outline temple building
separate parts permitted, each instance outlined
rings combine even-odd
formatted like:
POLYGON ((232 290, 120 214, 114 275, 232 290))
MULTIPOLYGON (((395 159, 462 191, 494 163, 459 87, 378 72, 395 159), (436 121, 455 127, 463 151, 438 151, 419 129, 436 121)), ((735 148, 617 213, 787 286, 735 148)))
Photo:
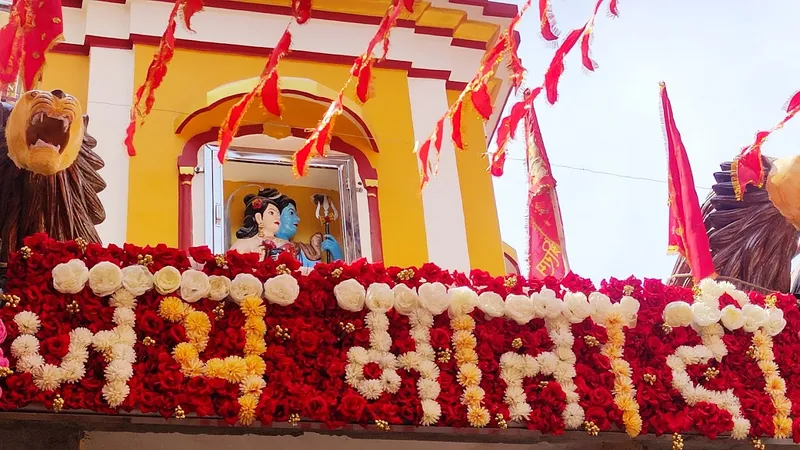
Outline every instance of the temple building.
POLYGON ((348 77, 353 59, 361 54, 390 2, 386 0, 315 1, 312 19, 303 25, 292 24, 292 51, 279 65, 283 117, 275 117, 254 106, 248 112, 223 166, 215 160, 218 129, 231 105, 254 86, 266 58, 291 19, 290 0, 206 0, 204 11, 193 19, 194 33, 178 27, 177 51, 157 95, 154 110, 136 136, 137 155, 129 159, 123 144, 134 90, 143 80, 171 8, 171 2, 152 0, 104 1, 96 0, 64 0, 64 39, 48 56, 40 88, 71 92, 83 105, 105 166, 100 172, 108 186, 100 195, 107 217, 97 228, 104 243, 165 244, 182 248, 207 245, 218 253, 230 247, 243 220, 244 197, 266 187, 275 188, 294 200, 300 221, 295 240, 308 243, 313 234, 324 232, 311 196, 323 193, 337 212, 329 232, 342 246, 342 255, 348 262, 360 258, 403 266, 433 262, 445 268, 464 271, 479 267, 497 275, 506 273, 508 254, 501 239, 492 183, 484 153, 510 91, 506 68, 502 65, 490 90, 496 113, 485 124, 474 111, 467 111, 466 151, 456 151, 446 138, 436 179, 420 194, 415 142, 425 140, 433 126, 474 75, 486 51, 517 11, 516 5, 486 0, 437 0, 417 2, 413 15, 404 12, 392 33, 388 57, 374 69, 373 98, 361 105, 350 88, 345 94, 345 112, 335 125, 328 158, 312 160, 310 175, 296 179, 291 170, 291 154, 299 148, 348 77))

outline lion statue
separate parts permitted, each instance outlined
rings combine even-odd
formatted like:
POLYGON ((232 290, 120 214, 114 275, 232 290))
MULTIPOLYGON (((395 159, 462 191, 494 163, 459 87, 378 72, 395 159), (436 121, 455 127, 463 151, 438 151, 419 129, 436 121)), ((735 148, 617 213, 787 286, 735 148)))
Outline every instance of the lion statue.
MULTIPOLYGON (((715 268, 720 280, 730 281, 739 288, 764 292, 789 292, 800 293, 800 275, 792 282, 791 266, 792 260, 797 254, 800 225, 800 155, 779 159, 763 157, 762 162, 766 178, 764 187, 747 186, 742 201, 735 199, 730 162, 721 163, 721 171, 714 173, 715 182, 709 195, 701 207, 715 268)), ((674 268, 670 283, 686 286, 692 286, 691 272, 685 258, 679 257, 674 268)))
POLYGON ((15 104, 0 103, 0 122, 5 139, 0 142, 0 262, 7 262, 8 254, 20 249, 24 238, 41 231, 58 240, 70 240, 81 238, 88 242, 101 242, 95 226, 105 221, 105 211, 97 194, 107 186, 97 171, 104 166, 103 160, 93 151, 97 141, 87 133, 88 116, 84 115, 80 104, 74 97, 59 90, 47 91, 34 90, 24 93, 15 104))

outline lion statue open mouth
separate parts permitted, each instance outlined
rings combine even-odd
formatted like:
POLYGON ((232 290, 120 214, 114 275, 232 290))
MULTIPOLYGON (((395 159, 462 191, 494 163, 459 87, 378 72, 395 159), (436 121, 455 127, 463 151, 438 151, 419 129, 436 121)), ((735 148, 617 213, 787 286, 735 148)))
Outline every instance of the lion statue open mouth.
POLYGON ((107 186, 97 171, 104 166, 102 159, 93 151, 97 141, 87 133, 88 117, 83 114, 80 103, 73 97, 60 90, 48 91, 35 90, 27 92, 14 104, 2 103, 0 109, 0 125, 5 139, 0 139, 0 241, 0 261, 6 261, 9 252, 18 250, 22 245, 23 238, 42 231, 59 240, 71 240, 79 237, 89 242, 101 242, 95 227, 105 219, 105 211, 97 195, 107 186))

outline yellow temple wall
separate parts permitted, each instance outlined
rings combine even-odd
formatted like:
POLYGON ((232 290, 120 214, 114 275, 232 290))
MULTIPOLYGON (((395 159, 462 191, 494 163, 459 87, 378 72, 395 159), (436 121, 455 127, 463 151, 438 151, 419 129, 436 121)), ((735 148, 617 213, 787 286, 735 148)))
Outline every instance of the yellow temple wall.
MULTIPOLYGON (((246 8, 208 8, 194 20, 196 33, 178 32, 179 45, 162 86, 157 90, 155 108, 136 135, 137 157, 127 158, 123 144, 133 90, 142 83, 171 4, 160 1, 141 0, 124 4, 90 1, 79 7, 64 7, 65 42, 48 55, 41 88, 66 90, 80 100, 90 117, 90 132, 99 139, 98 151, 107 163, 101 174, 110 186, 100 195, 109 217, 98 229, 105 242, 178 245, 179 189, 177 159, 190 137, 221 125, 221 118, 236 98, 223 102, 210 114, 203 113, 181 134, 176 125, 208 103, 209 94, 224 86, 252 78, 262 71, 268 49, 259 56, 247 56, 276 41, 289 17, 257 5, 246 8)), ((424 1, 392 33, 388 67, 373 69, 373 97, 356 112, 370 137, 339 136, 361 151, 377 173, 377 180, 362 180, 369 193, 377 192, 383 260, 387 265, 418 265, 430 261, 451 269, 483 268, 497 275, 504 274, 503 253, 491 179, 486 170, 486 132, 494 127, 509 85, 501 83, 493 85, 496 112, 486 125, 472 112, 465 117, 467 150, 453 152, 448 138, 439 183, 423 194, 419 189, 419 164, 413 151, 415 143, 425 139, 458 91, 472 78, 490 42, 497 37, 507 18, 488 16, 482 7, 449 3, 447 9, 424 1)), ((347 80, 352 59, 362 51, 386 5, 372 0, 328 0, 316 6, 323 16, 293 30, 293 52, 279 63, 279 76, 310 80, 335 94, 347 80)), ((323 102, 285 102, 283 118, 268 117, 252 108, 245 119, 300 129, 312 128, 328 106, 323 102)), ((354 105, 353 83, 344 95, 354 105)), ((502 65, 497 75, 502 81, 507 71, 502 65)), ((0 25, 7 20, 7 14, 0 13, 0 25)))

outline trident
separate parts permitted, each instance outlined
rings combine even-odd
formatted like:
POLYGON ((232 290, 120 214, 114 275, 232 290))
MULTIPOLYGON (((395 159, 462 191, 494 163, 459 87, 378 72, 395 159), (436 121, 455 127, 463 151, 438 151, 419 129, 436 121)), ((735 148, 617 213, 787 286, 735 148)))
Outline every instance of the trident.
MULTIPOLYGON (((316 206, 315 216, 321 223, 324 227, 325 235, 330 235, 330 224, 334 221, 338 219, 338 212, 334 206, 331 198, 323 194, 313 194, 312 200, 316 206)), ((331 263, 331 256, 330 252, 326 251, 326 263, 331 263)))

